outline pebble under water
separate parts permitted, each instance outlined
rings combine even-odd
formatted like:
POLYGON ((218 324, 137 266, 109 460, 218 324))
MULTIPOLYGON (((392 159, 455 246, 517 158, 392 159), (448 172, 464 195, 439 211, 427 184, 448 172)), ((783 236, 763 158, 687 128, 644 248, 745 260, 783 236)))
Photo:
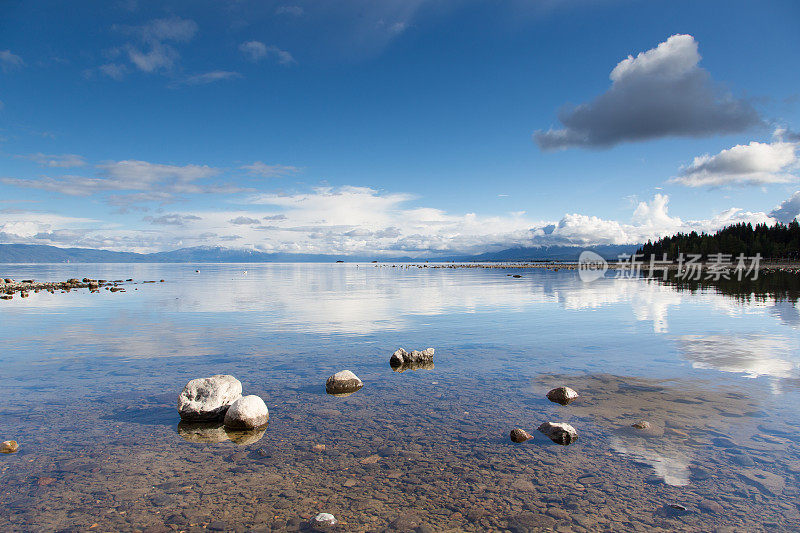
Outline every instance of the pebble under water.
POLYGON ((800 529, 800 343, 796 295, 745 298, 709 287, 688 289, 655 281, 607 278, 585 284, 574 271, 521 270, 517 279, 492 269, 402 269, 379 265, 0 265, 0 276, 37 279, 98 278, 165 279, 165 283, 129 287, 127 293, 41 293, 0 303, 1 366, 0 441, 17 440, 19 451, 0 455, 0 531, 510 531, 790 531, 800 529), (229 432, 219 425, 179 425, 176 398, 188 380, 220 373, 237 376, 247 394, 261 395, 269 408, 269 424, 264 430, 229 432), (388 360, 397 348, 420 349, 435 347, 434 364, 395 372, 388 360), (325 394, 325 378, 347 368, 364 381, 363 389, 342 398, 325 394), (535 429, 547 421, 571 424, 579 438, 561 447, 535 429), (565 406, 547 400, 546 392, 561 385, 575 389, 581 397, 565 406), (535 438, 513 444, 508 433, 518 426, 535 438), (320 512, 334 515, 335 526, 311 522, 320 512))

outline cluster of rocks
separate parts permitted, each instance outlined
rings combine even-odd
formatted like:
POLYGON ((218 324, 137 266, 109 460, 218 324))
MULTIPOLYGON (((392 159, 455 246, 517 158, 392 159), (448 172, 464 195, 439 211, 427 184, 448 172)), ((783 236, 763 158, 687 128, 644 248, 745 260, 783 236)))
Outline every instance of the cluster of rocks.
POLYGON ((434 369, 434 362, 433 360, 435 349, 430 347, 421 351, 413 350, 409 352, 401 348, 394 352, 390 359, 390 367, 397 372, 403 372, 407 370, 434 369))
POLYGON ((178 398, 178 410, 181 420, 178 431, 185 439, 194 442, 220 442, 228 440, 241 444, 245 444, 257 441, 263 435, 269 419, 269 411, 263 399, 256 395, 242 396, 242 383, 233 376, 220 374, 205 378, 193 379, 186 384, 178 398), (241 434, 236 432, 254 432, 241 434))
MULTIPOLYGON (((27 298, 31 292, 37 293, 44 291, 54 294, 56 291, 69 292, 74 289, 88 289, 92 293, 99 293, 102 288, 110 292, 125 292, 125 288, 120 285, 133 282, 133 278, 114 280, 94 279, 86 277, 81 279, 72 278, 62 282, 38 282, 32 279, 17 281, 11 278, 0 278, 0 300, 11 300, 15 294, 19 293, 20 297, 27 298)), ((144 281, 141 283, 156 283, 156 281, 144 281)), ((162 278, 159 282, 165 282, 162 278)))
MULTIPOLYGON (((577 432, 574 427, 569 424, 561 422, 544 422, 536 429, 540 432, 546 435, 554 442, 561 445, 568 445, 575 441, 578 437, 577 432)), ((567 405, 579 397, 578 393, 569 387, 559 387, 549 391, 546 396, 550 401, 563 405, 567 405)), ((510 433, 510 438, 513 443, 521 443, 534 438, 531 434, 520 428, 515 428, 510 433)))

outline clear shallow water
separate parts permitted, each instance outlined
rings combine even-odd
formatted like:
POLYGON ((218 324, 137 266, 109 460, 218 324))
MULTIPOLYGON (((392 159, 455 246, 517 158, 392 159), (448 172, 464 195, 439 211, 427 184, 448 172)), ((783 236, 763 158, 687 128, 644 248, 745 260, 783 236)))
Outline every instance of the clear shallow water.
POLYGON ((0 531, 202 531, 296 530, 319 511, 334 513, 343 531, 419 530, 656 530, 797 530, 800 526, 798 475, 800 471, 800 312, 795 301, 727 296, 712 289, 689 291, 652 281, 606 279, 583 285, 574 271, 525 270, 520 280, 499 269, 424 269, 366 265, 0 265, 2 276, 56 281, 74 277, 167 281, 163 283, 130 285, 126 293, 41 293, 0 303, 0 388, 0 438, 20 441, 19 453, 0 456, 0 531), (246 394, 260 394, 270 407, 270 425, 261 438, 249 444, 187 442, 177 431, 176 397, 189 378, 230 373, 242 381, 246 394), (396 348, 418 349, 436 347, 435 369, 394 373, 387 363, 396 348), (344 399, 325 395, 324 379, 341 369, 351 369, 366 383, 362 390, 344 399), (570 422, 579 431, 579 441, 565 448, 554 444, 534 429, 545 420, 570 422), (583 397, 567 407, 549 403, 543 394, 559 384, 575 388, 583 397), (536 439, 516 446, 507 439, 513 426, 527 429, 536 439), (643 433, 627 428, 640 418, 651 422, 653 429, 643 433))

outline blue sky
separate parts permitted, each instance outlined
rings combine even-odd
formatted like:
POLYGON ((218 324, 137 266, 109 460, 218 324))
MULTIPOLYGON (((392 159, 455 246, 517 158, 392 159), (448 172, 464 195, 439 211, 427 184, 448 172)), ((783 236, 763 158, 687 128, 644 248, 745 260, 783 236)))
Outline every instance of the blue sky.
POLYGON ((798 178, 800 115, 800 32, 800 6, 795 2, 572 0, 486 2, 475 0, 382 0, 255 2, 241 0, 182 2, 3 2, 0 20, 0 241, 149 251, 207 244, 297 252, 415 254, 486 251, 515 245, 629 243, 689 229, 710 230, 735 221, 789 221, 800 212, 798 178))

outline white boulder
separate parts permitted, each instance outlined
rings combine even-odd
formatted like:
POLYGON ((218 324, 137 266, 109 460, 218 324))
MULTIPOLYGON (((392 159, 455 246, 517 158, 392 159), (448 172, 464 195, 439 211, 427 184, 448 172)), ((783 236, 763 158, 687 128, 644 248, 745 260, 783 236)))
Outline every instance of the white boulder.
POLYGON ((252 429, 259 428, 267 424, 269 417, 268 409, 263 399, 256 395, 249 395, 240 398, 233 402, 225 413, 224 422, 225 427, 235 429, 252 429))
POLYGON ((221 419, 232 403, 241 397, 242 389, 241 382, 232 376, 228 375, 215 375, 208 378, 200 378, 189 381, 179 396, 178 405, 178 411, 182 420, 189 421, 208 421, 221 419))
POLYGON ((326 393, 334 395, 348 395, 359 390, 363 387, 363 383, 351 370, 343 370, 329 377, 326 382, 326 393))

